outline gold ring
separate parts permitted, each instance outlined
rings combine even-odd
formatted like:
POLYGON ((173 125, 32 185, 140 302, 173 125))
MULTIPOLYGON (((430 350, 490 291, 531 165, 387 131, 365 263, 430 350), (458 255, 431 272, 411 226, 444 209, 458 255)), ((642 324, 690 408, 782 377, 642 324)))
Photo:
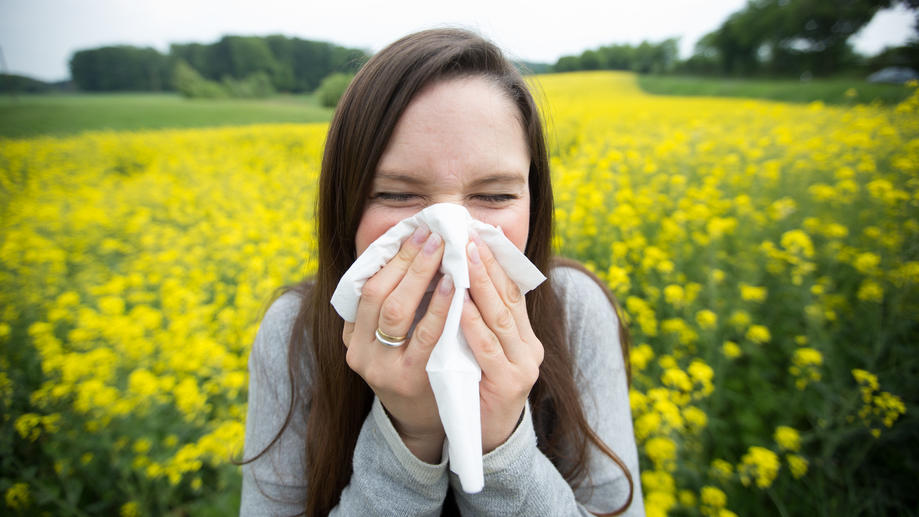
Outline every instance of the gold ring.
POLYGON ((393 348, 402 346, 405 342, 406 336, 397 337, 389 335, 385 333, 379 328, 376 328, 375 335, 376 339, 384 345, 388 346, 393 348))

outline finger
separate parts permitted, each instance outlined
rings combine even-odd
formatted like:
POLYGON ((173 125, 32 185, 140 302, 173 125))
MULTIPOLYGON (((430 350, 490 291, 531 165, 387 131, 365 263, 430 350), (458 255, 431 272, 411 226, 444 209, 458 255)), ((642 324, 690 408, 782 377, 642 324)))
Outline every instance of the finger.
POLYGON ((454 292, 454 283, 451 275, 445 274, 438 283, 432 297, 426 313, 415 328, 405 353, 405 361, 409 364, 426 364, 433 348, 441 337, 454 292))
POLYGON ((364 336, 375 331, 378 325, 380 308, 383 302, 397 285, 422 247, 430 232, 427 228, 419 227, 402 245, 399 252, 378 272, 366 281, 362 289, 355 321, 355 332, 360 336, 364 336))
POLYGON ((461 319, 461 327, 466 340, 485 376, 495 378, 507 365, 508 360, 497 336, 488 327, 475 303, 467 296, 464 301, 461 319))
POLYGON ((378 327, 381 331, 391 336, 404 336, 408 333, 415 316, 416 311, 427 288, 440 266, 444 249, 442 238, 436 234, 431 234, 426 241, 420 252, 416 254, 407 271, 398 284, 386 298, 380 308, 378 327))
POLYGON ((524 358, 525 350, 525 345, 518 330, 514 315, 501 297, 486 270, 477 245, 471 240, 467 246, 467 253, 469 257, 470 294, 479 313, 487 326, 497 337, 508 359, 513 362, 517 362, 524 358))
POLYGON ((528 341, 533 341, 529 338, 535 338, 529 319, 524 296, 518 286, 499 263, 490 249, 477 233, 472 233, 472 238, 477 247, 482 262, 497 291, 505 303, 511 310, 521 337, 528 341))

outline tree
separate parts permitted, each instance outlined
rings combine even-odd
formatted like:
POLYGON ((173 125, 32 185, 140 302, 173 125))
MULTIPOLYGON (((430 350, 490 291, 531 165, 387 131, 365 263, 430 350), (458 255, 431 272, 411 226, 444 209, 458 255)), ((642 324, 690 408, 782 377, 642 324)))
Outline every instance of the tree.
POLYGON ((674 37, 658 43, 644 41, 636 47, 626 44, 604 46, 595 50, 591 49, 583 51, 579 56, 562 56, 553 67, 553 71, 560 72, 580 70, 633 70, 639 73, 660 73, 672 71, 676 64, 678 56, 678 40, 674 37))
POLYGON ((170 88, 168 59, 154 49, 129 46, 111 46, 75 52, 70 61, 71 76, 79 89, 90 91, 135 90, 157 91, 170 88))
MULTIPOLYGON (((840 72, 855 63, 855 55, 847 40, 870 21, 878 10, 892 6, 897 0, 749 0, 745 7, 729 16, 721 26, 701 39, 694 57, 696 63, 717 61, 721 72, 728 75, 750 75, 764 73, 775 75, 796 75, 807 72, 817 75, 827 75, 840 72)), ((915 9, 919 4, 919 0, 904 0, 905 4, 915 9)))

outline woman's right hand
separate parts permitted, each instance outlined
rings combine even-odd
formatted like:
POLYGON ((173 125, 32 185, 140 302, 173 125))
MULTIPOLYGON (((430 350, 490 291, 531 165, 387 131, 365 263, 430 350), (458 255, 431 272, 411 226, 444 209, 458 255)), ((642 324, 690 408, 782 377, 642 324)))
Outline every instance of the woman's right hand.
POLYGON ((444 249, 442 239, 424 228, 419 228, 403 244, 397 255, 364 284, 358 307, 356 321, 344 325, 343 340, 347 350, 346 358, 348 366, 361 376, 379 398, 408 449, 420 459, 429 463, 439 463, 445 436, 425 367, 432 350, 441 335, 453 292, 453 283, 448 274, 444 276, 435 289, 426 312, 405 344, 399 347, 390 347, 378 341, 375 334, 377 329, 390 336, 405 336, 409 333, 417 310, 428 286, 440 267, 444 249))

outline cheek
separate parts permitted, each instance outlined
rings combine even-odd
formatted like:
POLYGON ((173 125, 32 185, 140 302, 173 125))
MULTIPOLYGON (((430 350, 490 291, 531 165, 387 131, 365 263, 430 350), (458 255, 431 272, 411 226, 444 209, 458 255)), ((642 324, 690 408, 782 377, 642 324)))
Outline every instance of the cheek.
POLYGON ((529 228, 529 203, 525 202, 514 206, 505 210, 491 210, 471 211, 473 217, 481 221, 497 227, 500 226, 505 235, 520 251, 524 251, 526 246, 529 228))
POLYGON ((393 226, 403 219, 412 215, 412 211, 407 212, 379 207, 368 207, 364 212, 358 227, 355 238, 355 244, 357 256, 361 255, 369 246, 373 242, 393 226))

